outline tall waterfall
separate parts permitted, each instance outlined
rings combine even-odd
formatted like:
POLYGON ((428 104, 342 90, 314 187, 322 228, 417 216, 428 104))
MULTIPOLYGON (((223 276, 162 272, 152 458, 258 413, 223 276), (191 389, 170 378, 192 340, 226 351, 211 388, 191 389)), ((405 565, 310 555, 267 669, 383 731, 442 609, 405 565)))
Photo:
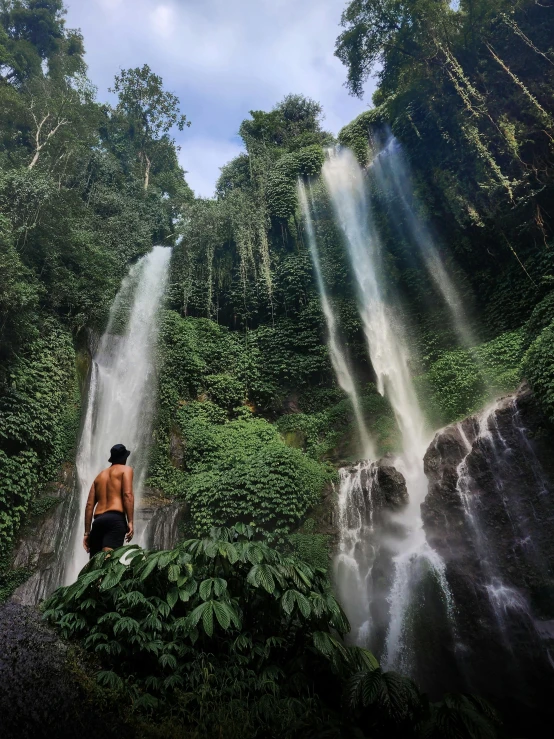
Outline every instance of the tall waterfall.
MULTIPOLYGON (((135 508, 139 508, 142 489, 146 473, 156 399, 155 352, 158 333, 158 313, 165 292, 171 249, 158 246, 132 266, 123 282, 110 311, 109 321, 92 361, 90 384, 83 427, 77 453, 77 492, 80 503, 80 512, 72 545, 67 548, 65 572, 66 583, 73 582, 88 558, 82 546, 82 522, 89 489, 96 475, 108 465, 109 450, 115 443, 124 443, 131 452, 129 463, 134 469, 135 508), (121 333, 121 322, 125 327, 121 333)), ((142 544, 145 532, 138 530, 136 541, 142 544)))
POLYGON ((364 456, 370 458, 375 458, 374 446, 367 429, 363 417, 356 385, 346 359, 345 353, 340 341, 336 318, 328 295, 323 277, 315 233, 311 214, 305 187, 303 183, 299 178, 298 183, 299 200, 304 218, 309 249, 313 264, 320 297, 321 306, 325 317, 328 334, 328 346, 331 362, 340 386, 348 395, 352 404, 357 425, 364 456))
MULTIPOLYGON (((381 245, 366 190, 363 174, 353 154, 348 149, 331 153, 323 167, 323 174, 339 226, 342 230, 357 284, 359 312, 362 320, 370 358, 377 377, 377 386, 380 393, 386 395, 391 403, 402 437, 402 452, 394 464, 404 474, 410 500, 404 511, 395 517, 405 532, 398 540, 393 558, 394 574, 389 597, 390 607, 390 620, 387 633, 384 660, 387 666, 410 670, 410 649, 406 634, 406 618, 414 589, 422 576, 431 569, 443 591, 447 604, 449 599, 442 560, 427 543, 423 529, 420 508, 427 491, 427 481, 423 468, 423 458, 429 439, 423 416, 418 402, 409 368, 409 357, 399 316, 386 301, 385 296, 381 245)), ((357 605, 345 603, 348 614, 357 605)))
POLYGON ((409 240, 418 248, 426 267, 449 310, 452 324, 462 346, 471 347, 476 343, 459 293, 450 277, 434 242, 433 237, 422 218, 417 213, 419 207, 414 194, 413 183, 408 163, 402 149, 400 142, 389 132, 386 141, 378 153, 374 156, 370 168, 377 185, 392 199, 395 209, 400 209, 400 216, 405 226, 409 240))

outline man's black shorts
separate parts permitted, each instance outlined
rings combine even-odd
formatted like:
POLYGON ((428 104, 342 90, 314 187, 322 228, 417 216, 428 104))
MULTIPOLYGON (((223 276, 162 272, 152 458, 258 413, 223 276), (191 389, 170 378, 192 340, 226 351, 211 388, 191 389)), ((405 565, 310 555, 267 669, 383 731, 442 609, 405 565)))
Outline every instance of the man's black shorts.
POLYGON ((95 517, 91 529, 89 538, 90 558, 105 548, 115 549, 123 545, 127 527, 126 517, 124 513, 117 511, 108 511, 95 517))

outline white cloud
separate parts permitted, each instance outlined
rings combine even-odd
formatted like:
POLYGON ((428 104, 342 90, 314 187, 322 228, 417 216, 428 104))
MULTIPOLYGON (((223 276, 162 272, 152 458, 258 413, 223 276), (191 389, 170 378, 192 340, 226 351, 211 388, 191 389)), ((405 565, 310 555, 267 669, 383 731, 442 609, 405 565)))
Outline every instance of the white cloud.
POLYGON ((67 25, 82 27, 90 76, 99 89, 99 97, 105 98, 114 75, 119 69, 147 64, 164 79, 165 86, 179 96, 183 108, 193 125, 178 139, 182 145, 181 160, 189 172, 188 179, 202 184, 196 189, 204 193, 211 176, 211 190, 225 159, 215 163, 215 156, 226 157, 235 145, 229 143, 250 109, 270 109, 289 92, 302 93, 319 101, 324 107, 326 128, 336 133, 346 123, 366 108, 368 104, 349 97, 343 85, 347 72, 333 53, 345 0, 66 0, 68 7, 67 25), (193 142, 211 142, 204 149, 205 158, 198 157, 193 142))
POLYGON ((158 35, 164 39, 171 37, 175 31, 175 20, 173 8, 168 5, 159 5, 151 12, 150 16, 153 28, 158 35))
POLYGON ((211 197, 214 193, 215 184, 220 174, 220 168, 227 162, 238 155, 243 149, 239 143, 217 139, 200 137, 186 139, 179 153, 179 162, 188 173, 186 179, 197 196, 211 197))

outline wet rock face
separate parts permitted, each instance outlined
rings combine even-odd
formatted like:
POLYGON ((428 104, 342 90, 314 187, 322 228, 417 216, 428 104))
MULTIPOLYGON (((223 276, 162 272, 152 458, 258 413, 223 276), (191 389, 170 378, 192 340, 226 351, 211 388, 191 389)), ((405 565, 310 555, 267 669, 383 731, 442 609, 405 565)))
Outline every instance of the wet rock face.
POLYGON ((85 680, 91 668, 82 662, 80 656, 65 643, 42 621, 40 613, 33 608, 12 604, 0 607, 0 735, 5 739, 74 739, 85 731, 87 737, 102 739, 113 736, 130 736, 118 720, 97 709, 83 687, 81 679, 85 680))
POLYGON ((73 465, 66 465, 62 470, 57 481, 48 488, 47 493, 58 501, 41 516, 29 521, 21 532, 14 551, 13 567, 26 569, 32 572, 28 580, 19 587, 12 596, 12 601, 24 605, 35 605, 50 594, 64 579, 64 558, 58 556, 59 552, 64 551, 76 535, 79 504, 74 494, 75 478, 75 469, 73 465))
POLYGON ((147 488, 144 493, 141 505, 136 512, 137 529, 144 529, 143 542, 144 548, 165 549, 170 549, 176 546, 179 540, 179 530, 187 507, 182 501, 172 501, 161 496, 154 491, 147 488))
POLYGON ((376 485, 373 492, 374 503, 377 507, 394 512, 398 511, 408 504, 408 493, 406 483, 404 477, 393 465, 393 457, 385 456, 377 462, 377 470, 376 485))
POLYGON ((511 696, 529 706, 538 704, 547 684, 550 690, 554 684, 554 633, 551 627, 554 617, 554 486, 547 471, 546 446, 534 443, 533 436, 544 424, 532 395, 526 387, 517 394, 503 399, 482 413, 439 431, 425 455, 425 470, 429 480, 429 491, 421 510, 428 542, 443 558, 455 606, 458 662, 471 688, 486 693, 492 691, 506 698, 511 696))
POLYGON ((171 464, 178 469, 182 469, 185 453, 185 443, 181 435, 177 429, 170 430, 169 443, 170 441, 169 457, 171 464))

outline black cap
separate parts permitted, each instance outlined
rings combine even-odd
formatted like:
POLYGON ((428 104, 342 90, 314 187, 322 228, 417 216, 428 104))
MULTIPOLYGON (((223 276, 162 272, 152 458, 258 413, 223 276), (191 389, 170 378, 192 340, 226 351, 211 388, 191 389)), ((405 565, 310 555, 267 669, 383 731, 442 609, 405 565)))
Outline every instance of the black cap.
POLYGON ((121 444, 116 444, 111 448, 110 453, 110 457, 108 461, 113 464, 121 463, 125 463, 127 459, 131 452, 126 449, 125 445, 121 444))

